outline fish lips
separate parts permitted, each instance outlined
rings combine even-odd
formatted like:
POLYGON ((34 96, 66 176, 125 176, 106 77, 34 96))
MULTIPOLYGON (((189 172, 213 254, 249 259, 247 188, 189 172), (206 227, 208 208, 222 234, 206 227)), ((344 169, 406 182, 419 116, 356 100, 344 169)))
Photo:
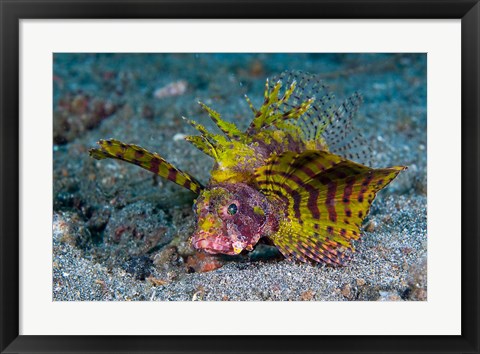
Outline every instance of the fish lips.
POLYGON ((217 254, 236 255, 240 253, 244 249, 234 248, 230 239, 224 236, 214 235, 203 231, 199 231, 194 234, 192 240, 192 244, 195 249, 204 251, 211 254, 217 254))

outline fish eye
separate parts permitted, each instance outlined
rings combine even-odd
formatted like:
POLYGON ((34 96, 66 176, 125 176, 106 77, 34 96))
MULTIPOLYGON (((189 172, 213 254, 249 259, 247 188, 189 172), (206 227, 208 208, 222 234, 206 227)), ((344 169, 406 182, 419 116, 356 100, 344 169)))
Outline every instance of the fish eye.
POLYGON ((235 215, 237 213, 238 209, 237 205, 233 203, 232 204, 231 203, 227 209, 227 211, 229 215, 235 215))

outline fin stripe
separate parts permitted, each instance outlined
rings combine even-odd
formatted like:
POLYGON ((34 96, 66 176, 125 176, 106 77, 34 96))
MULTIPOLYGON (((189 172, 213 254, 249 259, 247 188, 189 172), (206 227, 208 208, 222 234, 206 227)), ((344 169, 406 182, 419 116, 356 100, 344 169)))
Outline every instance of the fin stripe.
POLYGON ((307 244, 304 242, 299 242, 299 248, 301 252, 311 259, 321 262, 325 257, 322 253, 320 249, 319 249, 316 244, 313 248, 311 245, 307 244))
MULTIPOLYGON (((322 255, 328 259, 327 263, 334 264, 344 264, 338 258, 334 257, 334 255, 333 250, 320 243, 315 243, 315 248, 318 253, 322 255)), ((323 259, 325 262, 324 258, 323 259)))
MULTIPOLYGON (((153 158, 150 162, 150 166, 149 170, 154 173, 157 174, 159 173, 160 160, 156 158, 153 158)), ((122 157, 121 157, 122 159, 124 158, 122 157)))
MULTIPOLYGON (((286 184, 282 184, 279 182, 271 181, 270 184, 277 186, 278 190, 275 192, 277 195, 281 195, 283 189, 283 196, 287 198, 287 207, 294 212, 293 213, 300 223, 302 222, 301 218, 301 214, 300 207, 301 197, 300 193, 292 188, 286 184), (293 201, 293 206, 291 202, 291 201, 293 201)), ((271 171, 274 172, 276 171, 271 171)))
POLYGON ((350 177, 352 178, 347 179, 346 185, 344 189, 343 200, 344 203, 346 204, 350 203, 350 197, 353 191, 353 186, 356 180, 354 177, 350 177))
POLYGON ((301 196, 299 192, 291 189, 290 192, 292 196, 294 202, 293 207, 295 215, 295 216, 298 220, 300 224, 303 223, 301 216, 300 205, 301 200, 301 196))
POLYGON ((362 186, 358 195, 358 200, 361 204, 363 202, 364 198, 364 194, 367 190, 368 185, 369 185, 373 178, 373 174, 369 174, 364 180, 362 183, 362 186))
MULTIPOLYGON (((350 259, 343 253, 338 252, 335 248, 328 247, 324 244, 320 244, 320 248, 322 253, 323 254, 330 259, 332 265, 333 264, 340 265, 344 265, 346 260, 350 259)), ((338 245, 336 245, 332 247, 338 247, 338 245)))
POLYGON ((344 213, 346 217, 344 221, 345 223, 349 224, 348 218, 349 219, 350 218, 352 214, 349 206, 350 202, 350 198, 353 191, 353 187, 356 180, 355 177, 351 177, 347 179, 346 184, 344 188, 344 192, 342 200, 344 204, 344 213))
POLYGON ((316 254, 316 250, 309 245, 304 244, 306 243, 300 242, 299 243, 299 250, 309 258, 314 260, 318 261, 318 255, 316 254))
MULTIPOLYGON (((311 178, 314 178, 318 173, 315 172, 307 166, 303 166, 299 169, 303 172, 308 176, 311 178)), ((322 165, 321 167, 323 167, 322 165)))
MULTIPOLYGON (((336 222, 337 218, 337 215, 335 207, 335 200, 337 187, 337 183, 333 181, 329 180, 327 185, 328 191, 327 189, 327 194, 325 202, 329 216, 330 221, 335 222, 336 222)), ((322 183, 324 182, 326 181, 322 181, 322 183)))
POLYGON ((320 182, 324 185, 327 186, 327 191, 325 201, 325 205, 327 209, 329 216, 330 221, 335 222, 337 218, 337 214, 335 208, 335 200, 337 187, 337 183, 333 181, 327 176, 320 175, 319 178, 320 182))
MULTIPOLYGON (((320 219, 320 212, 318 206, 318 197, 319 193, 318 189, 317 189, 310 185, 304 182, 302 179, 295 175, 288 175, 283 172, 278 173, 278 175, 282 175, 287 178, 293 181, 300 187, 307 191, 309 196, 308 198, 307 207, 311 214, 314 219, 320 219)), ((300 209, 298 213, 300 219, 300 209)), ((298 205, 299 210, 301 205, 298 205)), ((294 189, 293 192, 297 192, 294 189)))
POLYGON ((156 153, 152 153, 136 145, 130 144, 126 144, 117 140, 111 139, 106 141, 102 140, 99 141, 100 149, 91 149, 89 152, 91 156, 97 159, 113 158, 125 161, 134 164, 158 175, 171 181, 198 194, 203 187, 194 177, 176 168, 156 153))
MULTIPOLYGON (((310 185, 303 182, 298 176, 294 175, 289 175, 288 173, 280 171, 266 170, 265 172, 269 171, 268 175, 278 175, 283 177, 294 182, 301 188, 307 191, 309 195, 307 206, 308 209, 314 218, 317 219, 320 217, 320 212, 318 208, 317 202, 319 193, 317 189, 310 185)), ((259 181, 259 184, 266 185, 264 184, 269 184, 277 187, 277 189, 283 190, 288 196, 288 200, 293 199, 293 206, 292 206, 295 217, 302 223, 302 218, 300 205, 302 200, 301 195, 298 191, 284 183, 275 181, 259 181)), ((277 194, 278 195, 282 193, 280 190, 277 194)))
POLYGON ((288 218, 288 208, 290 204, 290 199, 285 195, 285 191, 279 190, 272 190, 271 192, 273 193, 284 202, 287 207, 287 215, 286 215, 288 218))
POLYGON ((312 191, 309 193, 309 197, 308 201, 307 206, 312 215, 313 219, 319 220, 321 215, 320 211, 318 207, 318 200, 319 192, 317 189, 313 188, 312 187, 312 191))
POLYGON ((177 180, 177 170, 173 169, 169 169, 168 176, 167 178, 172 181, 177 180))

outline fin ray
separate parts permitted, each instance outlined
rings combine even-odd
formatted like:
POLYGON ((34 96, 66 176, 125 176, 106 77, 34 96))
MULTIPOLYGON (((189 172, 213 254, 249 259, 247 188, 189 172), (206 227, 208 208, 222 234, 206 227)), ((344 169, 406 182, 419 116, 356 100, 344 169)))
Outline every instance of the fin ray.
POLYGON ((296 85, 295 81, 291 82, 283 95, 280 96, 280 90, 283 84, 281 80, 276 80, 278 81, 271 87, 268 78, 266 81, 263 104, 259 110, 257 110, 252 106, 250 101, 248 100, 251 110, 255 112, 255 116, 248 129, 247 130, 247 135, 252 136, 258 133, 263 129, 265 129, 287 120, 297 120, 306 112, 310 109, 316 97, 309 97, 303 101, 295 105, 288 105, 287 103, 295 91, 296 85), (288 106, 288 110, 284 108, 288 106))
POLYGON ((272 236, 273 241, 282 251, 296 257, 300 254, 316 261, 320 260, 330 264, 343 264, 349 257, 349 253, 354 250, 351 241, 359 238, 362 221, 367 215, 377 192, 386 186, 405 168, 401 166, 382 169, 374 169, 345 159, 337 155, 323 151, 308 151, 298 154, 289 152, 276 156, 256 171, 255 178, 261 191, 273 198, 280 198, 286 206, 287 219, 276 234, 272 236))
POLYGON ((189 136, 185 136, 185 140, 189 142, 202 152, 210 156, 215 159, 218 159, 218 155, 216 149, 204 136, 192 135, 189 136))
POLYGON ((164 159, 158 154, 150 152, 139 146, 131 144, 127 144, 114 139, 108 140, 99 140, 100 149, 89 149, 90 156, 96 159, 101 159, 112 158, 128 162, 134 164, 171 181, 198 194, 204 188, 200 182, 190 175, 178 169, 164 159))
POLYGON ((244 134, 240 131, 234 123, 228 122, 222 119, 219 113, 215 111, 203 103, 199 102, 200 106, 207 112, 210 117, 223 133, 229 138, 238 140, 238 139, 242 138, 244 134))
POLYGON ((354 127, 353 120, 363 100, 361 95, 356 92, 350 97, 337 107, 334 96, 318 75, 314 75, 298 71, 285 71, 271 80, 270 82, 280 81, 285 86, 296 84, 295 89, 290 98, 277 107, 278 112, 285 113, 297 106, 300 102, 304 102, 314 97, 315 101, 311 105, 301 116, 294 120, 294 124, 300 127, 302 140, 310 146, 315 146, 316 142, 325 149, 325 144, 330 151, 341 156, 360 163, 370 165, 372 161, 373 153, 371 147, 361 133, 354 127))

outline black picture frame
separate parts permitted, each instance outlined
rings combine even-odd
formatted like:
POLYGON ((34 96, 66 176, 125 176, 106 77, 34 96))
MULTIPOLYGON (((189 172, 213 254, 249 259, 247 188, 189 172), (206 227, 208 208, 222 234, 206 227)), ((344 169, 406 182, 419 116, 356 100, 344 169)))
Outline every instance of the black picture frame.
MULTIPOLYGON (((478 195, 479 185, 479 121, 480 83, 479 76, 480 6, 477 0, 298 0, 247 0, 243 1, 211 0, 194 1, 190 0, 114 0, 110 1, 68 0, 32 0, 28 1, 0 0, 1 34, 0 159, 0 250, 1 254, 0 287, 0 349, 1 353, 91 353, 95 352, 204 353, 374 353, 478 353, 479 289, 478 195), (461 19, 462 93, 461 103, 462 127, 462 244, 461 248, 462 284, 461 336, 245 336, 240 339, 227 336, 35 336, 19 335, 19 19, 60 19, 99 18, 107 19, 130 18, 142 19, 155 18, 296 18, 364 18, 461 19)), ((268 325, 268 319, 259 319, 264 325, 268 325)))

